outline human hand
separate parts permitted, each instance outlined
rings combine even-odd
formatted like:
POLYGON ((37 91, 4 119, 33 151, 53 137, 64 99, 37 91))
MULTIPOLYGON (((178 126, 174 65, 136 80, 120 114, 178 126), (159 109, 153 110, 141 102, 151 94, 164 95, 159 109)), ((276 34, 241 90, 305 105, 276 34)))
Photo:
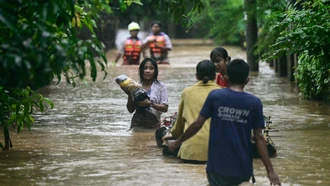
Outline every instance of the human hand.
POLYGON ((143 100, 145 101, 141 101, 137 103, 137 106, 140 107, 147 107, 151 105, 151 102, 147 99, 143 100))
POLYGON ((156 41, 156 39, 149 39, 147 43, 149 44, 157 42, 156 41))
POLYGON ((281 183, 278 176, 274 170, 268 172, 268 177, 270 181, 270 185, 277 185, 281 186, 281 183))
POLYGON ((162 137, 162 141, 167 140, 165 139, 169 138, 173 137, 171 133, 167 133, 166 135, 162 137))
POLYGON ((168 145, 169 150, 172 151, 176 149, 180 146, 181 143, 177 140, 173 141, 175 142, 169 142, 168 145))

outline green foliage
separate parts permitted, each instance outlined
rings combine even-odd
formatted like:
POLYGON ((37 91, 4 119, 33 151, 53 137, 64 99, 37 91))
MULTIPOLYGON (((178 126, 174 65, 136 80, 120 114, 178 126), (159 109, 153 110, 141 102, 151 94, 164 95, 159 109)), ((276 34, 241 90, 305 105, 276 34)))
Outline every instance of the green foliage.
POLYGON ((296 69, 295 76, 298 82, 298 85, 300 89, 302 97, 307 99, 324 100, 330 100, 330 64, 328 61, 330 55, 321 54, 317 56, 313 55, 309 55, 307 50, 299 55, 298 65, 296 69))
MULTIPOLYGON (((98 68, 106 74, 105 68, 107 63, 104 53, 103 46, 96 37, 94 31, 98 17, 101 12, 110 12, 109 0, 96 0, 92 1, 82 0, 31 1, 29 0, 12 0, 10 3, 0 0, 0 83, 0 125, 3 130, 5 138, 5 145, 0 144, 4 149, 8 149, 11 144, 9 133, 9 127, 15 126, 19 133, 25 125, 29 130, 33 122, 32 111, 37 109, 43 112, 47 104, 53 109, 53 103, 34 91, 49 84, 56 77, 60 82, 63 75, 67 82, 75 85, 75 78, 83 79, 86 75, 86 65, 90 66, 90 73, 92 80, 96 79, 98 68), (82 27, 87 27, 92 34, 92 38, 83 40, 77 37, 82 27), (101 57, 96 59, 96 55, 101 57)), ((140 2, 139 1, 125 1, 127 4, 140 2)))
POLYGON ((200 12, 204 8, 203 4, 201 0, 161 0, 157 1, 151 0, 142 0, 143 6, 138 6, 138 4, 127 7, 127 6, 122 7, 121 1, 114 1, 110 4, 114 10, 122 10, 120 11, 114 11, 114 14, 122 21, 126 22, 125 25, 132 21, 136 21, 137 22, 145 20, 146 21, 151 21, 158 20, 164 23, 165 22, 169 21, 169 19, 174 19, 177 23, 180 22, 184 26, 188 27, 192 25, 191 19, 187 16, 189 12, 200 12), (127 10, 124 13, 123 10, 127 10))
POLYGON ((214 39, 218 44, 237 44, 241 42, 244 35, 245 26, 244 19, 244 13, 243 0, 225 0, 221 1, 215 0, 202 0, 205 6, 204 10, 200 13, 192 13, 191 15, 193 19, 194 23, 202 27, 208 38, 214 39))
POLYGON ((330 41, 330 25, 329 21, 330 15, 330 5, 324 4, 321 0, 317 0, 312 3, 308 1, 304 5, 305 9, 301 10, 297 10, 291 5, 288 10, 285 14, 281 14, 278 16, 284 17, 283 21, 277 23, 273 28, 286 28, 288 29, 283 29, 272 48, 272 56, 278 56, 284 53, 300 53, 307 50, 309 54, 316 55, 323 53, 324 49, 326 54, 330 51, 327 46, 329 45, 330 41))
MULTIPOLYGON (((18 134, 23 128, 25 125, 30 131, 31 125, 34 121, 32 116, 32 112, 35 108, 39 108, 41 112, 44 112, 46 108, 52 109, 54 106, 52 102, 48 99, 39 94, 32 90, 28 87, 24 89, 20 88, 16 88, 9 91, 0 86, 0 127, 4 130, 4 135, 9 137, 8 127, 12 126, 17 129, 18 134)), ((5 147, 0 142, 0 147, 4 150, 5 147)))
MULTIPOLYGON (((203 0, 205 8, 200 14, 196 13, 191 14, 193 20, 195 25, 199 25, 197 29, 201 32, 201 36, 206 36, 207 38, 214 39, 217 44, 239 44, 244 46, 245 37, 246 33, 246 23, 245 21, 246 13, 244 9, 244 0, 224 0, 220 1, 216 0, 203 0)), ((269 39, 275 40, 276 35, 278 32, 270 28, 277 20, 269 17, 272 13, 276 13, 278 12, 282 13, 285 11, 287 0, 268 0, 270 1, 257 0, 256 8, 256 12, 258 27, 260 31, 260 35, 261 39, 259 39, 258 46, 259 53, 262 53, 269 45, 269 39)))
POLYGON ((277 38, 275 43, 270 47, 268 52, 263 56, 269 58, 275 58, 281 55, 295 53, 299 54, 299 62, 295 76, 301 91, 302 97, 310 99, 317 99, 328 100, 330 95, 329 70, 330 68, 328 60, 330 56, 330 48, 328 47, 330 43, 330 5, 329 1, 317 0, 311 1, 304 1, 302 10, 297 10, 294 6, 290 6, 285 13, 277 15, 278 19, 282 19, 282 21, 277 23, 272 27, 275 29, 282 30, 280 33, 280 37, 277 38))
POLYGON ((85 65, 88 58, 91 68, 91 75, 94 80, 96 76, 96 65, 98 64, 105 73, 104 67, 106 64, 106 60, 103 54, 103 45, 94 37, 88 40, 80 40, 76 37, 78 29, 74 26, 85 25, 93 32, 93 27, 95 27, 96 12, 95 8, 100 8, 105 5, 95 0, 95 7, 84 3, 75 5, 72 0, 45 1, 41 2, 33 1, 23 1, 17 0, 10 3, 2 3, 0 14, 0 31, 2 34, 0 38, 1 43, 0 48, 0 85, 7 88, 24 88, 28 86, 35 90, 49 84, 55 76, 60 80, 62 73, 70 84, 75 77, 83 78, 86 74, 85 65), (94 58, 94 50, 102 57, 104 61, 95 61, 94 58))
POLYGON ((262 2, 258 1, 258 10, 259 14, 263 14, 265 16, 259 16, 258 22, 260 26, 259 34, 258 37, 257 46, 255 52, 257 55, 262 56, 265 52, 269 50, 269 46, 273 44, 274 44, 280 33, 281 32, 287 28, 284 25, 276 27, 273 26, 282 21, 284 18, 283 12, 284 13, 286 9, 286 1, 284 0, 271 0, 273 1, 262 2))
MULTIPOLYGON (((3 129, 5 140, 5 145, 0 143, 0 148, 7 149, 12 146, 9 134, 9 127, 16 127, 19 133, 25 125, 29 130, 34 121, 32 113, 33 110, 45 111, 45 107, 54 108, 53 103, 34 91, 49 84, 56 78, 59 83, 64 76, 66 81, 74 86, 77 78, 83 79, 87 75, 86 66, 90 67, 90 76, 95 82, 99 69, 105 73, 104 78, 106 77, 106 70, 107 60, 104 53, 104 46, 96 37, 94 30, 96 23, 101 13, 109 13, 113 10, 111 6, 116 2, 122 12, 132 4, 142 5, 141 0, 120 0, 116 1, 106 0, 61 0, 47 1, 13 0, 9 2, 0 0, 0 105, 0 125, 3 129), (79 39, 78 35, 83 27, 88 28, 92 36, 88 39, 79 39)), ((160 2, 156 1, 152 1, 155 7, 161 3, 165 5, 165 10, 170 11, 177 20, 182 19, 188 10, 186 4, 192 5, 191 10, 199 10, 203 7, 199 0, 187 1, 189 0, 164 0, 160 2)))

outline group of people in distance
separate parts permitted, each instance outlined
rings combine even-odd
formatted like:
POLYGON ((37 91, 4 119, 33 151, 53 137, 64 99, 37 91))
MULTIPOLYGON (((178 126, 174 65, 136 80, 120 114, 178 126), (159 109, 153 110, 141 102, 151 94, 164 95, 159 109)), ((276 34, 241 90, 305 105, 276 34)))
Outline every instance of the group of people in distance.
MULTIPOLYGON (((226 50, 222 47, 215 47, 210 54, 210 60, 204 60, 199 62, 196 67, 196 75, 197 83, 183 90, 177 113, 177 119, 168 134, 163 137, 163 140, 170 137, 176 138, 175 142, 169 142, 169 149, 173 150, 180 147, 178 155, 185 163, 190 163, 207 164, 206 170, 208 181, 210 186, 233 186, 250 180, 253 175, 253 165, 251 150, 251 130, 253 130, 253 137, 266 170, 271 185, 281 185, 279 178, 274 170, 267 151, 265 141, 262 132, 264 127, 263 106, 259 98, 251 94, 244 92, 244 88, 249 80, 249 66, 243 59, 237 59, 231 60, 226 50)), ((145 58, 140 64, 139 69, 140 83, 150 98, 140 102, 134 103, 130 94, 127 90, 123 89, 128 95, 127 104, 127 109, 130 113, 134 113, 131 124, 131 128, 137 126, 148 128, 155 128, 160 121, 161 114, 168 111, 168 97, 166 85, 158 80, 158 64, 163 63, 163 59, 167 59, 167 52, 171 49, 170 45, 164 44, 158 44, 157 36, 155 40, 146 40, 142 43, 141 48, 152 43, 154 47, 160 50, 150 48, 151 58, 145 58), (161 51, 159 54, 155 51, 161 51)), ((168 42, 165 36, 162 41, 168 42)), ((153 23, 152 27, 154 27, 158 23, 153 23)))
POLYGON ((172 50, 172 44, 170 39, 168 35, 161 31, 161 23, 155 20, 151 25, 152 32, 142 41, 138 36, 140 28, 139 24, 135 22, 129 23, 128 27, 131 36, 124 41, 120 46, 119 44, 119 49, 116 57, 113 63, 114 66, 117 63, 121 56, 123 56, 123 65, 139 65, 141 53, 142 53, 143 57, 147 57, 145 50, 149 48, 150 53, 149 57, 156 61, 158 65, 159 64, 169 64, 168 55, 168 51, 172 50))

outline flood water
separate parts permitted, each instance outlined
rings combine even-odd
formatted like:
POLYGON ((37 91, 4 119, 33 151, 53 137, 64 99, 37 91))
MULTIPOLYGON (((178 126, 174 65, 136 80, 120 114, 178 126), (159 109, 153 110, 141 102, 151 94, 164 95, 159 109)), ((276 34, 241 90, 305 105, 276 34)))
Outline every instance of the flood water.
MULTIPOLYGON (((11 133, 14 148, 0 154, 0 185, 100 185, 123 186, 130 185, 153 186, 196 186, 207 185, 205 170, 205 165, 194 165, 184 164, 175 158, 163 157, 153 138, 153 133, 149 131, 128 131, 132 114, 128 113, 125 106, 127 97, 115 82, 114 77, 124 73, 138 81, 137 66, 117 67, 108 68, 109 75, 103 82, 101 73, 96 83, 88 82, 87 84, 82 82, 75 88, 63 82, 58 85, 49 86, 44 94, 54 102, 55 108, 44 114, 35 114, 36 122, 31 131, 24 130, 19 134, 11 133)), ((296 87, 285 79, 277 77, 272 69, 262 62, 260 66, 260 72, 251 74, 250 81, 245 90, 261 98, 264 105, 264 113, 271 116, 273 122, 272 127, 280 131, 271 133, 272 138, 278 149, 278 157, 272 158, 272 162, 284 185, 330 185, 330 147, 329 143, 330 133, 330 106, 324 103, 299 100, 296 87)), ((160 66, 159 79, 166 84, 169 94, 169 111, 162 116, 168 116, 176 111, 179 101, 181 91, 186 87, 195 84, 195 66, 201 60, 208 58, 212 46, 196 46, 192 45, 182 46, 177 45, 170 54, 171 66, 160 66)), ((265 170, 260 160, 256 159, 253 164, 258 185, 269 185, 265 170)), ((227 47, 232 58, 245 58, 245 53, 238 48, 227 47)), ((108 55, 109 61, 113 60, 114 51, 110 51, 108 55)), ((242 185, 253 185, 247 182, 242 185)))

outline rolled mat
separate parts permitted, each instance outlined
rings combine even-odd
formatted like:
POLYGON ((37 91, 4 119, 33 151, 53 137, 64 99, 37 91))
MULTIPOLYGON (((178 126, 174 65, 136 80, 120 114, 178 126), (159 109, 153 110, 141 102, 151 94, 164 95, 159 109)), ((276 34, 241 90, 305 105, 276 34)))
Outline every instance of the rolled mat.
POLYGON ((115 79, 116 83, 122 88, 126 89, 131 95, 134 101, 134 102, 138 102, 142 101, 146 99, 149 99, 149 97, 146 92, 140 84, 127 76, 128 75, 123 74, 118 76, 115 79))

